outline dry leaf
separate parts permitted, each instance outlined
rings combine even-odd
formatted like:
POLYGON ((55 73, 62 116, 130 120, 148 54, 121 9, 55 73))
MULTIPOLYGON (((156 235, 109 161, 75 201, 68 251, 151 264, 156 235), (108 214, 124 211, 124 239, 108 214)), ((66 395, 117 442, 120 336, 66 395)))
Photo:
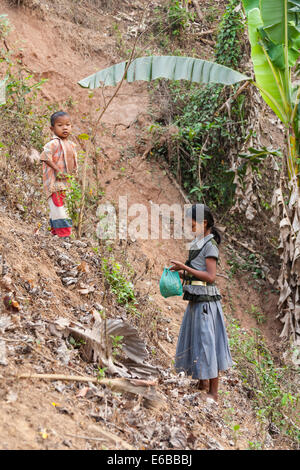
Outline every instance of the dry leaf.
POLYGON ((13 299, 12 295, 10 294, 6 294, 8 295, 4 296, 3 301, 4 304, 7 309, 13 311, 20 311, 21 309, 21 307, 17 301, 13 299))
POLYGON ((90 269, 89 268, 88 264, 84 261, 83 261, 77 266, 77 270, 84 273, 88 273, 90 269))
POLYGON ((84 387, 77 393, 76 398, 81 398, 85 397, 87 393, 90 389, 89 387, 84 387))
POLYGON ((0 284, 5 290, 10 291, 13 289, 12 280, 9 276, 5 275, 0 281, 0 284))

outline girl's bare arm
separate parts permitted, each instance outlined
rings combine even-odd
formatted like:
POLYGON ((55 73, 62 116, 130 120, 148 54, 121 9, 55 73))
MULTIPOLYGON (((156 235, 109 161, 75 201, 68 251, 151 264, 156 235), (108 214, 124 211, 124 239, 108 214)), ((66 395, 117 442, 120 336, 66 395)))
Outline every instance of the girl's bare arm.
POLYGON ((172 260, 171 261, 174 266, 173 265, 173 270, 179 271, 184 270, 191 274, 196 278, 200 280, 205 282, 212 283, 215 281, 216 275, 216 270, 217 262, 215 258, 209 257, 207 258, 206 259, 206 267, 207 271, 200 271, 189 267, 180 262, 172 260))

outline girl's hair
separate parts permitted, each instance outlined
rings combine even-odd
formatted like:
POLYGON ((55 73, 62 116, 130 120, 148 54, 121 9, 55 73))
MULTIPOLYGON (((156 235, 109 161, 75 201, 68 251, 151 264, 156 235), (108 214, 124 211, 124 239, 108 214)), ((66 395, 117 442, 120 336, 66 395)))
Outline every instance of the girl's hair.
POLYGON ((207 222, 207 228, 210 228, 212 234, 213 234, 217 244, 221 244, 221 236, 219 232, 214 225, 214 219, 209 207, 203 204, 194 204, 190 209, 187 214, 189 216, 194 220, 200 223, 204 220, 208 221, 207 222))
POLYGON ((58 111, 51 115, 50 120, 52 128, 55 124, 56 120, 60 117, 64 116, 68 116, 68 113, 63 111, 58 111))

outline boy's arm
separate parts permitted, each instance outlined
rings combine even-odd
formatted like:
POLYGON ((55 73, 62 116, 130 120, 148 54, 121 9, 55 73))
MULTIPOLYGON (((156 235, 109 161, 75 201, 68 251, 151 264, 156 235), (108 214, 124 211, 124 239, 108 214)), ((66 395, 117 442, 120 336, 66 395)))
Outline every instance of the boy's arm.
POLYGON ((56 178, 59 179, 66 179, 67 177, 68 176, 60 172, 60 170, 56 164, 53 161, 49 160, 45 160, 44 162, 53 169, 56 173, 56 178))
POLYGON ((40 160, 46 164, 53 169, 56 173, 56 178, 59 179, 65 179, 65 175, 61 173, 59 168, 53 161, 52 156, 54 152, 55 151, 53 142, 49 142, 49 143, 45 145, 44 150, 40 156, 40 160))

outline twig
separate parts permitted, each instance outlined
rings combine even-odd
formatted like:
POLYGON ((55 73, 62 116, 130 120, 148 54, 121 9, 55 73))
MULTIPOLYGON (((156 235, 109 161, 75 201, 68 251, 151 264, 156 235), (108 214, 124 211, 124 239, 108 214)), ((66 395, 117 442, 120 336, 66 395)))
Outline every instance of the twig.
POLYGON ((217 276, 225 277, 224 278, 229 280, 230 278, 228 276, 221 273, 217 273, 217 276))
POLYGON ((132 379, 115 378, 109 379, 107 378, 99 379, 95 377, 77 376, 70 376, 62 374, 26 374, 22 374, 17 377, 20 379, 30 379, 53 380, 60 380, 97 383, 100 385, 109 386, 112 390, 123 393, 124 392, 142 396, 146 402, 144 405, 154 409, 165 408, 165 400, 163 396, 157 393, 153 387, 153 381, 144 381, 132 379))
POLYGON ((83 436, 79 436, 68 434, 67 435, 74 438, 84 439, 88 440, 103 441, 103 440, 108 441, 108 440, 114 443, 115 444, 119 444, 125 449, 129 450, 133 450, 134 448, 120 437, 108 431, 97 426, 93 426, 93 430, 95 430, 95 433, 98 433, 103 436, 102 438, 94 437, 83 436))
POLYGON ((10 50, 7 43, 5 39, 3 40, 4 44, 5 47, 8 53, 10 50))
POLYGON ((170 359, 174 359, 173 358, 165 349, 158 341, 157 344, 156 342, 158 348, 170 359))
POLYGON ((169 172, 167 166, 163 165, 165 172, 166 170, 167 175, 171 180, 180 193, 184 200, 186 204, 190 204, 190 202, 188 198, 176 180, 169 172))
POLYGON ((129 60, 127 62, 122 78, 117 87, 115 91, 103 108, 96 121, 93 127, 91 137, 88 141, 88 146, 85 157, 84 161, 82 183, 82 195, 81 197, 80 208, 78 226, 78 238, 81 238, 82 227, 83 215, 85 203, 85 196, 86 180, 87 168, 88 156, 92 147, 92 144, 94 141, 99 123, 101 120, 104 114, 118 93, 124 82, 128 69, 131 64, 133 60, 136 47, 138 39, 138 35, 137 34, 131 53, 129 60))
POLYGON ((201 10, 200 7, 198 0, 193 0, 193 3, 197 12, 198 18, 201 20, 199 21, 203 21, 204 17, 204 15, 203 15, 201 10))
POLYGON ((227 100, 215 113, 215 114, 219 114, 224 108, 228 106, 230 102, 236 99, 237 97, 250 83, 251 82, 247 81, 236 91, 236 93, 227 100))
POLYGON ((202 37, 200 37, 199 40, 203 42, 212 46, 215 46, 215 42, 207 39, 205 39, 202 37))
POLYGON ((244 243, 239 241, 240 240, 236 239, 237 238, 227 233, 226 235, 229 239, 233 240, 233 241, 249 251, 254 254, 259 254, 259 253, 244 243))
POLYGON ((203 36, 211 34, 215 32, 217 30, 215 29, 209 29, 211 30, 203 31, 202 31, 198 33, 197 34, 198 38, 200 36, 203 36))
POLYGON ((85 436, 76 435, 67 433, 65 435, 69 437, 72 437, 78 439, 92 440, 97 441, 104 441, 107 439, 103 438, 100 438, 85 436))

